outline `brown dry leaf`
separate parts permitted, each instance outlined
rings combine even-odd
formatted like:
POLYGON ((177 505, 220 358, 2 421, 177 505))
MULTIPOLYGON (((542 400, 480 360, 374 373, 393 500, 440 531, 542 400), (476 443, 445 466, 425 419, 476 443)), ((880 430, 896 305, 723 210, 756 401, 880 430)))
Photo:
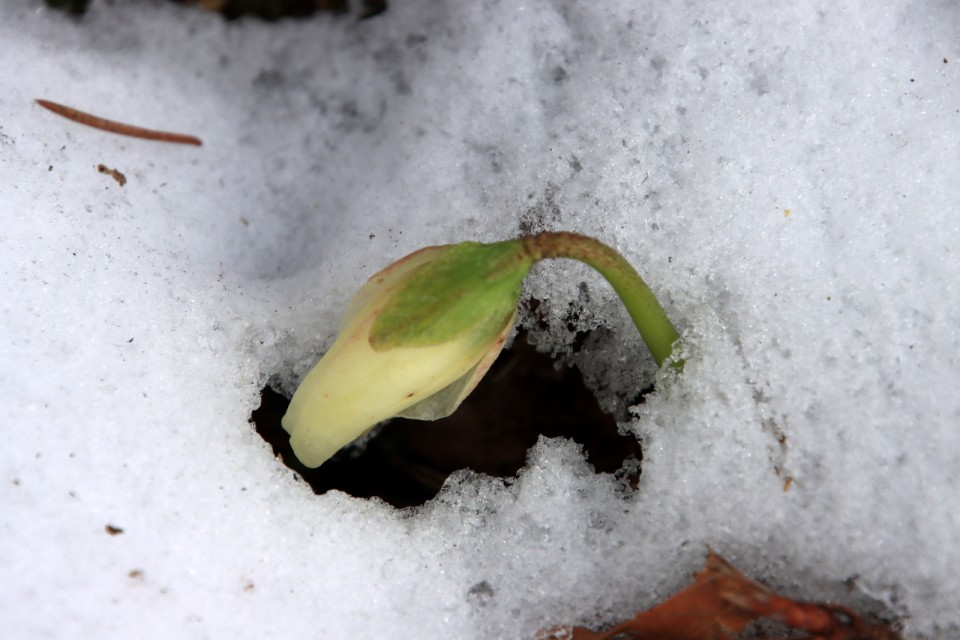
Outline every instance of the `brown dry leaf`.
POLYGON ((662 603, 603 633, 594 633, 582 628, 574 628, 570 640, 605 640, 622 635, 629 637, 647 637, 665 640, 717 640, 732 637, 758 616, 730 603, 722 596, 726 592, 751 591, 758 586, 748 580, 717 555, 710 551, 705 568, 695 576, 695 583, 662 603))
POLYGON ((710 550, 704 569, 695 575, 695 583, 664 602, 605 632, 594 632, 581 627, 558 627, 537 633, 537 640, 610 640, 617 637, 665 640, 726 640, 734 638, 749 623, 761 617, 768 617, 826 640, 898 640, 900 636, 887 625, 866 623, 854 612, 844 607, 801 602, 782 597, 746 577, 718 555, 710 550))

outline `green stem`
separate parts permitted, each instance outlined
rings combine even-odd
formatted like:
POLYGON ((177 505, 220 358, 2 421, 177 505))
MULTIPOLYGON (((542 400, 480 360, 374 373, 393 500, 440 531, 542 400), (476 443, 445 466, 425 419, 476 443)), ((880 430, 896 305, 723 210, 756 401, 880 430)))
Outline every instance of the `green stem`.
MULTIPOLYGON (((611 285, 623 302, 657 364, 661 366, 671 355, 673 346, 680 336, 652 292, 634 268, 618 253, 610 247, 590 237, 568 232, 546 232, 522 238, 524 248, 534 261, 552 258, 569 258, 584 262, 599 272, 611 285)), ((682 368, 682 361, 675 365, 682 368)))

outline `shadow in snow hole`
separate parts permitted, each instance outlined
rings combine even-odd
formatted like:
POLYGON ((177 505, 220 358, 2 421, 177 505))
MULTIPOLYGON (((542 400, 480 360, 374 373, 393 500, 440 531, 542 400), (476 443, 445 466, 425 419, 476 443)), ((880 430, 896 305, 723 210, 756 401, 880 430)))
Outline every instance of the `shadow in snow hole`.
MULTIPOLYGON (((598 472, 614 473, 624 467, 624 462, 641 460, 641 448, 635 437, 619 435, 615 418, 601 411, 595 397, 587 390, 577 369, 556 369, 552 359, 529 345, 521 332, 511 349, 504 351, 478 386, 452 416, 432 422, 393 418, 361 449, 347 447, 317 469, 307 469, 295 458, 280 422, 290 400, 267 387, 263 390, 261 407, 251 414, 257 431, 290 468, 303 477, 319 495, 334 488, 363 499, 376 496, 398 508, 420 505, 436 495, 447 477, 454 471, 467 468, 493 476, 511 477, 525 464, 527 452, 541 434, 550 437, 568 437, 584 446, 588 458, 598 472)), ((639 465, 633 463, 627 482, 634 485, 639 476, 639 465)))

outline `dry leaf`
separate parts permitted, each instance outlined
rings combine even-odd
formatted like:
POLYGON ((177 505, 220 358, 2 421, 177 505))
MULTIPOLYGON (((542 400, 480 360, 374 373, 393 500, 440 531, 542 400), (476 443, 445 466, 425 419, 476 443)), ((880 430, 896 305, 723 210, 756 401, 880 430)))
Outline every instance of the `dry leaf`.
POLYGON ((696 575, 693 584, 662 603, 605 632, 594 632, 581 627, 558 627, 537 633, 536 640, 611 640, 615 638, 645 638, 660 640, 727 640, 733 638, 752 621, 766 617, 810 634, 818 640, 899 640, 899 636, 888 624, 868 624, 850 609, 836 605, 801 602, 782 597, 746 577, 718 555, 710 550, 704 569, 696 575))

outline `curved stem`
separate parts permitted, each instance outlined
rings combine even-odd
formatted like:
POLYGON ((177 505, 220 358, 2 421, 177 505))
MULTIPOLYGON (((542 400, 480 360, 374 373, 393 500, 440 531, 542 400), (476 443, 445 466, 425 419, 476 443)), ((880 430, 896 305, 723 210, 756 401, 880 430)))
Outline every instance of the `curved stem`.
MULTIPOLYGON (((610 247, 590 237, 568 232, 546 232, 522 238, 524 249, 536 261, 552 258, 569 258, 584 262, 599 272, 612 286, 625 305, 642 338, 659 366, 671 356, 673 345, 680 336, 652 292, 634 268, 618 253, 610 247)), ((682 368, 682 361, 676 364, 682 368)))

